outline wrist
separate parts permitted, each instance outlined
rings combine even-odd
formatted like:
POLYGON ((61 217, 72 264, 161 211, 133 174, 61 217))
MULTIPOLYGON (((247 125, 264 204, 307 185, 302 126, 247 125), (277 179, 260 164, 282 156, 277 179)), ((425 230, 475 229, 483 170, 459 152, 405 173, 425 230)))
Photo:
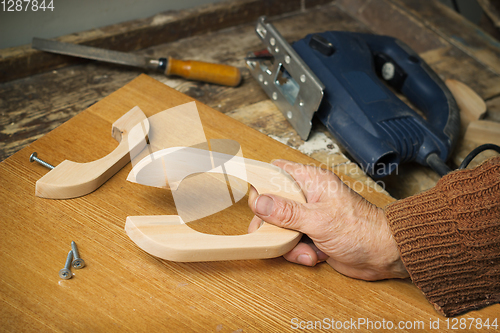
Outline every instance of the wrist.
POLYGON ((378 214, 377 219, 380 222, 381 234, 379 238, 379 252, 377 260, 378 261, 377 265, 380 270, 381 279, 398 278, 406 278, 410 276, 406 269, 405 265, 404 265, 395 240, 389 227, 388 221, 383 210, 381 209, 377 209, 378 214))

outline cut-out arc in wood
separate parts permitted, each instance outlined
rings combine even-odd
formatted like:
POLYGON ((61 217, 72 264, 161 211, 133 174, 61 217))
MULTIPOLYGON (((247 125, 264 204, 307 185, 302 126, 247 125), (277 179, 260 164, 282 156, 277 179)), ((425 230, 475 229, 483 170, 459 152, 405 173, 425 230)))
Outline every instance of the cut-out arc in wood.
MULTIPOLYGON (((192 229, 177 215, 160 215, 156 216, 130 216, 126 218, 125 230, 133 242, 146 252, 160 258, 172 261, 187 262, 215 261, 271 258, 278 257, 290 251, 300 241, 301 233, 265 223, 255 232, 244 235, 213 235, 198 232, 192 229)), ((305 202, 305 198, 300 188, 289 174, 276 166, 263 162, 201 149, 182 147, 175 147, 158 151, 146 157, 136 164, 129 175, 128 180, 151 186, 168 187, 175 191, 185 177, 202 172, 230 175, 249 183, 261 194, 267 193, 279 195, 300 202, 305 202), (213 162, 208 170, 204 162, 207 157, 213 162), (173 156, 176 162, 172 164, 173 156)))
POLYGON ((73 198, 85 195, 94 191, 110 178, 123 167, 147 145, 146 138, 149 131, 149 123, 145 115, 140 108, 136 106, 112 124, 112 137, 118 141, 119 145, 109 154, 100 159, 86 163, 79 163, 67 160, 62 162, 36 182, 36 187, 35 194, 40 197, 54 199, 66 199, 73 198))

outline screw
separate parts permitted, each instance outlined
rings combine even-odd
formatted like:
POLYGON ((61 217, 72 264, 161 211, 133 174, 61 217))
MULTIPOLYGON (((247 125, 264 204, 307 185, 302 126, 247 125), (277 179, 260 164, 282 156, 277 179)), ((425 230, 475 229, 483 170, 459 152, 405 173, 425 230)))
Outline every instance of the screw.
POLYGON ((68 255, 66 260, 65 267, 59 271, 59 277, 66 280, 72 278, 72 274, 70 270, 73 256, 73 251, 69 251, 68 255))
POLYGON ((50 169, 54 169, 55 167, 48 163, 38 158, 37 157, 37 153, 35 152, 33 152, 30 157, 29 160, 30 162, 34 162, 35 161, 44 166, 50 169))
POLYGON ((80 269, 86 266, 84 260, 79 257, 79 253, 75 242, 73 240, 71 244, 74 259, 72 263, 72 266, 77 269, 80 269))

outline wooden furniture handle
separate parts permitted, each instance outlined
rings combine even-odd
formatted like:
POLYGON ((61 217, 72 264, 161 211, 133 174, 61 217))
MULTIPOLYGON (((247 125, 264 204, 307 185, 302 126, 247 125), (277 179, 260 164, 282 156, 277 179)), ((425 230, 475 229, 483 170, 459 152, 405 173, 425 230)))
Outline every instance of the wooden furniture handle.
MULTIPOLYGON (((250 234, 234 236, 214 235, 201 233, 192 229, 177 215, 163 215, 161 216, 127 216, 125 227, 127 234, 135 244, 147 252, 162 259, 181 262, 219 261, 224 260, 259 259, 278 257, 290 251, 300 241, 301 233, 265 223, 256 231, 250 234)), ((240 157, 234 158, 225 158, 219 153, 212 152, 212 159, 229 161, 224 165, 224 173, 242 179, 240 171, 244 168, 246 175, 244 180, 254 186, 259 193, 272 193, 301 202, 305 202, 305 198, 300 188, 295 182, 291 176, 281 169, 270 164, 240 157)), ((146 166, 162 158, 162 151, 158 151, 146 157, 136 165, 129 175, 129 179, 140 179, 142 167, 148 175, 153 171, 146 166)), ((190 170, 179 177, 183 179, 189 174, 198 173, 197 166, 187 162, 182 170, 190 170)), ((223 168, 218 167, 207 172, 222 173, 223 168)), ((160 160, 159 165, 168 165, 168 160, 160 160)), ((158 186, 165 186, 158 177, 158 186)), ((171 168, 176 169, 182 165, 178 164, 171 168)), ((169 174, 161 170, 157 170, 161 174, 169 174)), ((177 147, 164 150, 174 151, 177 147)), ((185 148, 192 151, 196 148, 185 148)), ((151 182, 151 178, 146 181, 151 182)))
POLYGON ((120 118, 112 125, 112 135, 120 144, 109 154, 101 159, 86 163, 77 163, 72 161, 66 160, 61 163, 36 182, 36 187, 35 194, 40 197, 54 199, 65 199, 77 197, 85 195, 93 191, 99 187, 130 161, 131 155, 136 156, 147 144, 146 140, 149 130, 149 123, 146 117, 139 107, 135 107, 120 118))
POLYGON ((168 57, 167 66, 165 72, 166 75, 176 75, 187 79, 208 82, 228 86, 237 86, 241 81, 241 75, 240 70, 236 67, 227 65, 210 63, 190 60, 184 61, 168 57))

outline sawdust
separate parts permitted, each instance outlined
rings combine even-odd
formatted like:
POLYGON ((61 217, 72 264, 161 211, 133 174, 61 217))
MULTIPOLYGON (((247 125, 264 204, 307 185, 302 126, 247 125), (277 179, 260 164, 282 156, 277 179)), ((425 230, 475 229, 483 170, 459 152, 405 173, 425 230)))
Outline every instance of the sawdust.
POLYGON ((339 146, 330 138, 324 133, 320 132, 313 132, 310 136, 310 138, 302 144, 297 147, 292 146, 289 142, 291 138, 287 137, 281 137, 270 134, 268 136, 279 142, 280 142, 300 151, 301 152, 309 156, 315 153, 327 151, 329 155, 330 154, 336 154, 341 153, 339 146))
POLYGON ((307 155, 310 155, 316 152, 321 151, 328 150, 329 154, 333 154, 340 153, 340 149, 338 145, 324 133, 320 132, 313 132, 308 140, 298 147, 298 150, 307 155))

